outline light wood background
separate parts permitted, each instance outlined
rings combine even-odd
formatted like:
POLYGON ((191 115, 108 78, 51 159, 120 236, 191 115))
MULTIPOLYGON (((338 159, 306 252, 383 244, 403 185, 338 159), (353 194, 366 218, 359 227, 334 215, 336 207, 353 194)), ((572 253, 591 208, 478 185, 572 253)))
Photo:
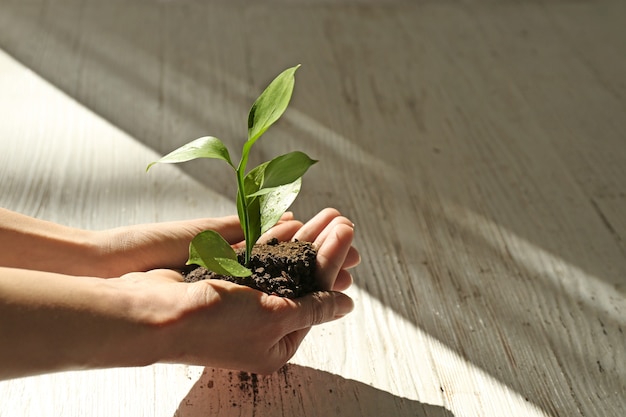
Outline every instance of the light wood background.
POLYGON ((0 0, 0 205, 17 211, 74 226, 98 229, 134 223, 235 213, 231 174, 216 163, 202 162, 144 172, 145 164, 193 138, 212 133, 237 150, 244 139, 248 106, 277 73, 300 62, 293 101, 284 118, 256 145, 254 163, 297 148, 322 161, 305 176, 302 194, 292 210, 304 220, 326 206, 335 206, 354 220, 363 263, 355 272, 356 311, 344 320, 315 328, 288 367, 267 378, 216 369, 175 365, 47 375, 0 383, 0 416, 507 416, 626 416, 626 4, 623 0, 433 1, 368 0, 199 1, 0 0))

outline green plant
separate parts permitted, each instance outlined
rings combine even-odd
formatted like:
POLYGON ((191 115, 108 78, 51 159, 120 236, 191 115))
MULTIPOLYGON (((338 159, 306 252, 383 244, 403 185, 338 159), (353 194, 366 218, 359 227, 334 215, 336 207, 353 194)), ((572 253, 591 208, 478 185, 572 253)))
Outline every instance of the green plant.
POLYGON ((287 69, 277 76, 256 100, 252 106, 248 116, 248 137, 243 147, 239 163, 234 165, 227 149, 221 140, 211 136, 203 137, 192 141, 168 154, 159 160, 148 165, 147 170, 157 163, 179 163, 199 158, 222 159, 235 171, 237 183, 237 210, 245 240, 244 265, 238 264, 236 251, 216 232, 211 230, 200 232, 190 243, 188 264, 197 264, 222 275, 239 276, 248 276, 252 273, 248 268, 252 249, 262 234, 276 224, 298 195, 301 187, 301 178, 311 165, 317 162, 302 152, 295 151, 277 157, 254 168, 246 173, 247 164, 251 148, 270 126, 278 120, 287 108, 292 95, 298 66, 287 69))

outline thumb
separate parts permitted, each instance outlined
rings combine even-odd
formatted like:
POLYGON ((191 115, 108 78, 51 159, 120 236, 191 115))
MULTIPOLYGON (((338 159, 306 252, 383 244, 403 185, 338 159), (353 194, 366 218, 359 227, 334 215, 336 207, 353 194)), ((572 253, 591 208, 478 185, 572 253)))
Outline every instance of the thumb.
POLYGON ((296 311, 296 319, 294 324, 299 329, 306 328, 341 318, 351 312, 354 308, 354 303, 352 299, 346 295, 340 292, 328 291, 319 291, 294 300, 297 306, 296 311))

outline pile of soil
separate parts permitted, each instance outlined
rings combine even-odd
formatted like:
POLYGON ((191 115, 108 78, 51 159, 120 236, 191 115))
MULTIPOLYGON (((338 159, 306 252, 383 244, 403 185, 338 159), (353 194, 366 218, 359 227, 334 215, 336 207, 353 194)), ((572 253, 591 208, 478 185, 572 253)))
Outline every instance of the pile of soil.
MULTIPOLYGON (((319 290, 315 277, 316 261, 317 252, 311 243, 298 241, 288 242, 280 242, 275 238, 264 244, 256 244, 252 252, 249 268, 254 272, 250 277, 235 277, 220 275, 196 265, 183 271, 185 281, 190 283, 206 279, 221 279, 243 285, 271 294, 289 298, 297 298, 309 293, 319 290)), ((244 263, 244 250, 238 250, 239 263, 244 263)))

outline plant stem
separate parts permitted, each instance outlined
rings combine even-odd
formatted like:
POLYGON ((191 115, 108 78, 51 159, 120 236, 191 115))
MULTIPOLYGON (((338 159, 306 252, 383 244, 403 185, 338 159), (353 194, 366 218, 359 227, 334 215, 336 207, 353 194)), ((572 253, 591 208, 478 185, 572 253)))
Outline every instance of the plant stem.
POLYGON ((240 220, 242 224, 243 228, 244 237, 245 243, 245 247, 244 258, 245 256, 244 266, 248 267, 249 266, 252 248, 252 244, 250 237, 250 223, 248 211, 248 206, 246 194, 244 186, 244 179, 243 170, 240 165, 240 170, 237 170, 237 176, 239 200, 241 205, 241 214, 242 218, 240 220))

